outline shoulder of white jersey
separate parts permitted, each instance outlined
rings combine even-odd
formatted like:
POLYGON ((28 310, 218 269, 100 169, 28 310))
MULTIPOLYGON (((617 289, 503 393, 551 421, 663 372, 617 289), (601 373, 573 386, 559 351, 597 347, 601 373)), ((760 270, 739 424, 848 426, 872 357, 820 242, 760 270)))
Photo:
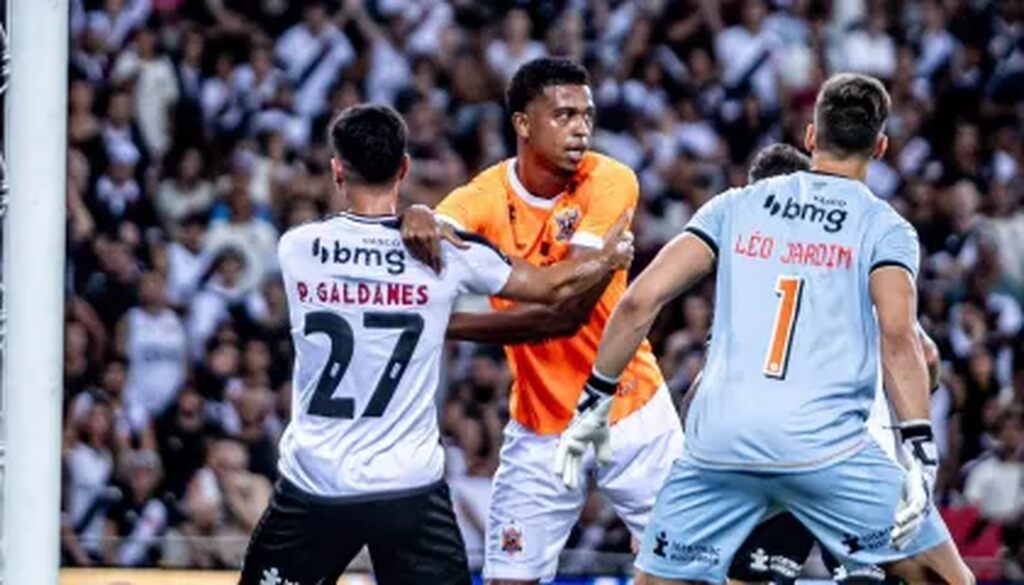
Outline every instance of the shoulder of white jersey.
POLYGON ((755 184, 732 187, 721 192, 712 199, 708 201, 705 205, 713 201, 720 205, 730 205, 742 202, 745 198, 759 193, 761 189, 761 185, 758 183, 755 184))
POLYGON ((446 241, 442 241, 442 250, 448 256, 453 256, 458 258, 465 254, 472 254, 493 255, 495 260, 511 265, 511 259, 489 240, 485 237, 475 233, 460 230, 456 230, 456 233, 470 248, 463 250, 446 241))
POLYGON ((871 220, 869 224, 877 229, 890 229, 897 227, 908 229, 916 236, 917 230, 910 221, 905 218, 887 201, 872 195, 873 198, 869 204, 868 208, 870 211, 871 220))
POLYGON ((323 220, 313 220, 296 225, 290 228, 279 237, 278 244, 278 258, 282 260, 290 254, 298 243, 313 237, 322 226, 323 220))

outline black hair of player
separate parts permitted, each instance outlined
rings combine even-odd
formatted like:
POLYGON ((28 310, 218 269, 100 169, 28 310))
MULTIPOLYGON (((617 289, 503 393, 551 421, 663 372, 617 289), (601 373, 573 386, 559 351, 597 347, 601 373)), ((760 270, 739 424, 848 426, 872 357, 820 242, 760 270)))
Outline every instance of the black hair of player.
POLYGON ((764 148, 757 153, 750 165, 748 173, 748 180, 752 183, 765 178, 809 170, 811 162, 810 158, 791 145, 780 143, 775 143, 764 148))
POLYGON ((814 122, 816 130, 815 143, 816 148, 843 158, 857 156, 869 159, 873 154, 876 142, 882 132, 889 114, 891 99, 883 84, 876 78, 859 74, 842 73, 832 76, 823 85, 817 96, 814 112, 814 122))
POLYGON ((546 87, 561 85, 589 85, 589 76, 586 69, 580 64, 570 59, 555 57, 542 57, 530 61, 521 66, 515 73, 510 81, 506 91, 506 105, 510 113, 523 112, 529 103, 542 94, 546 87))
POLYGON ((331 122, 329 128, 329 139, 335 155, 345 168, 346 181, 356 185, 383 186, 392 184, 399 174, 406 153, 407 127, 400 115, 388 105, 361 104, 345 108, 331 122))

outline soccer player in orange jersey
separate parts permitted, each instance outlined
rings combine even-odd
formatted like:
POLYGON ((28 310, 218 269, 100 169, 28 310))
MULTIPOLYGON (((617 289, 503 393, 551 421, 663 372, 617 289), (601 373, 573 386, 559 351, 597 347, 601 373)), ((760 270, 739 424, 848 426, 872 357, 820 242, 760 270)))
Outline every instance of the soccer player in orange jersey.
MULTIPOLYGON (((487 531, 484 576, 491 585, 534 583, 555 576, 558 558, 584 503, 587 483, 574 474, 563 481, 553 473, 557 440, 574 414, 609 315, 626 289, 626 273, 620 270, 570 304, 551 306, 519 304, 493 298, 491 314, 453 314, 448 331, 448 338, 504 344, 514 378, 510 402, 511 420, 505 430, 499 468, 495 475, 487 531)), ((448 195, 436 208, 437 217, 464 231, 485 237, 507 254, 542 266, 599 249, 606 231, 624 211, 636 208, 639 192, 635 173, 620 162, 588 150, 595 114, 586 69, 568 59, 541 58, 523 65, 511 79, 506 97, 517 139, 517 156, 494 165, 448 195)), ((589 455, 583 470, 593 470, 597 485, 636 538, 643 533, 659 487, 682 449, 681 425, 648 342, 644 343, 626 369, 611 410, 613 449, 598 454, 603 464, 595 467, 589 455)))

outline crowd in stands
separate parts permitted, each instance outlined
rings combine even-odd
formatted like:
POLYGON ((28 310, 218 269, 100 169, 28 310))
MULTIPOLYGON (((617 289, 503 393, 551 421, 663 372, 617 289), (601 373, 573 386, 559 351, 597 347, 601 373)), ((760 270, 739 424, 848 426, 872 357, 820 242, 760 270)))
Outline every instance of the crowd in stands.
MULTIPOLYGON (((864 72, 882 79, 893 97, 888 154, 872 163, 866 183, 916 226, 924 250, 919 288, 921 325, 938 343, 945 367, 932 407, 943 461, 937 496, 950 515, 970 524, 953 528, 966 555, 995 559, 998 573, 1024 578, 1024 30, 1024 4, 1018 0, 555 0, 476 2, 469 0, 72 0, 69 86, 64 479, 62 553, 64 564, 235 568, 275 482, 276 444, 291 409, 291 344, 285 295, 277 273, 276 238, 293 226, 339 209, 324 129, 334 111, 366 100, 393 105, 409 123, 412 169, 402 191, 403 202, 433 204, 484 168, 515 153, 502 88, 518 66, 540 55, 566 55, 587 65, 598 113, 592 146, 635 168, 642 190, 636 222, 638 271, 704 202, 727 187, 743 184, 751 154, 774 141, 801 146, 818 85, 833 71, 864 72)), ((479 564, 490 486, 505 421, 510 375, 500 348, 451 343, 438 408, 448 453, 448 478, 471 559, 479 564)), ((675 398, 686 392, 700 364, 712 314, 710 281, 665 308, 650 336, 675 398)), ((629 532, 595 493, 569 543, 577 570, 587 570, 588 553, 629 552, 629 532)))

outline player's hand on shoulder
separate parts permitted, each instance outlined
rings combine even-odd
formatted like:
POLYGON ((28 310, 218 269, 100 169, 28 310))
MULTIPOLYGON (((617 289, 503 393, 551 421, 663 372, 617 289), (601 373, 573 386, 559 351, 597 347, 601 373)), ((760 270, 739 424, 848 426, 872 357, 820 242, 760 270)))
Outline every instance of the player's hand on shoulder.
POLYGON ((593 371, 586 383, 578 401, 576 413, 565 431, 561 435, 556 449, 555 472, 568 489, 575 489, 579 486, 583 460, 589 445, 593 444, 597 463, 601 465, 609 463, 612 457, 609 417, 615 393, 617 382, 593 371))
POLYGON ((449 224, 438 221, 433 211, 428 206, 418 204, 411 206, 404 211, 401 217, 401 236, 408 251, 415 259, 425 264, 439 274, 443 268, 441 241, 446 240, 462 250, 469 247, 458 235, 455 229, 449 224))
POLYGON ((622 214, 605 235, 603 251, 609 255, 614 269, 628 269, 633 259, 634 253, 634 236, 628 228, 632 219, 632 210, 627 210, 622 214))

